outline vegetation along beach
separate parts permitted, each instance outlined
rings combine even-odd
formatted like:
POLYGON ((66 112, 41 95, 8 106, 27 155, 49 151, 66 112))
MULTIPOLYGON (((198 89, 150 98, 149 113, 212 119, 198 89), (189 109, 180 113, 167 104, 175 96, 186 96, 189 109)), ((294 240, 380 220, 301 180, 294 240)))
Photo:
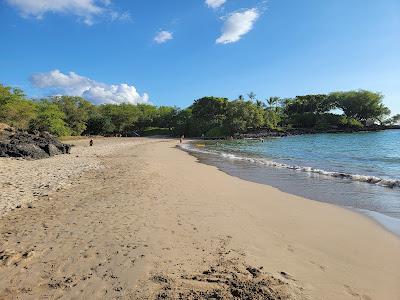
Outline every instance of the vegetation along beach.
POLYGON ((4 43, 0 43, 0 299, 49 299, 292 300, 400 300, 400 92, 398 83, 400 66, 400 3, 396 0, 370 1, 317 1, 201 0, 191 1, 57 0, 6 0, 0 3, 0 28, 4 43))

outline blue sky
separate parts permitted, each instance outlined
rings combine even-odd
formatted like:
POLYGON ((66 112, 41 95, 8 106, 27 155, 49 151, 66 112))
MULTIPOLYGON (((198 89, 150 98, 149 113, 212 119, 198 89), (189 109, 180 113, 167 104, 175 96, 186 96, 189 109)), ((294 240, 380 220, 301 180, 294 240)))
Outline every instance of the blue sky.
POLYGON ((329 0, 271 0, 267 1, 239 0, 201 0, 148 0, 144 1, 92 0, 0 0, 0 83, 22 87, 30 97, 38 97, 54 93, 83 95, 96 103, 128 101, 133 102, 150 102, 159 105, 189 106, 193 100, 206 95, 222 96, 230 98, 253 91, 262 99, 272 96, 290 97, 303 94, 362 88, 382 92, 386 96, 384 102, 396 113, 400 113, 400 0, 329 0))

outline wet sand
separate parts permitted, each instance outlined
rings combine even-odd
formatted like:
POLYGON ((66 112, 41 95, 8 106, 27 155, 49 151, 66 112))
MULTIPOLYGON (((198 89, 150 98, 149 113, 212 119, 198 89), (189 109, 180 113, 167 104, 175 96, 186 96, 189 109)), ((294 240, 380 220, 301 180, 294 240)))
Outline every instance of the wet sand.
MULTIPOLYGON (((176 141, 151 139, 97 139, 93 148, 87 147, 87 141, 73 141, 77 145, 70 156, 61 156, 54 159, 61 166, 75 164, 73 170, 80 170, 81 164, 90 164, 90 168, 66 176, 62 185, 53 184, 43 185, 34 173, 46 167, 54 178, 65 172, 62 166, 58 173, 52 158, 34 162, 36 167, 27 167, 25 172, 16 172, 33 162, 0 160, 0 167, 7 165, 7 172, 15 181, 15 190, 29 191, 33 195, 29 203, 3 211, 0 220, 0 299, 36 299, 41 298, 82 299, 219 299, 244 298, 250 294, 256 299, 393 299, 400 299, 400 239, 383 229, 368 218, 342 208, 287 194, 271 187, 242 180, 225 174, 214 167, 197 163, 195 158, 176 148, 176 141), (31 179, 21 180, 18 186, 18 176, 31 179), (29 189, 36 187, 36 195, 29 189)), ((0 203, 11 201, 4 200, 2 186, 0 203)), ((14 192, 7 188, 8 199, 14 192)))

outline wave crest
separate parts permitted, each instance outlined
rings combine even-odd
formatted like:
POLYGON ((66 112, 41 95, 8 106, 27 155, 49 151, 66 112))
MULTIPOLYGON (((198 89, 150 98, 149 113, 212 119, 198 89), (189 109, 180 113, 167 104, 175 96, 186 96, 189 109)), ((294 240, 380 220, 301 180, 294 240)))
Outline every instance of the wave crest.
POLYGON ((304 172, 317 174, 336 178, 352 180, 352 181, 368 183, 390 188, 400 188, 400 180, 394 179, 386 179, 374 176, 355 174, 340 172, 328 171, 312 167, 291 165, 277 162, 261 158, 253 158, 225 152, 210 151, 203 148, 201 149, 197 148, 193 145, 189 143, 179 145, 179 147, 188 152, 193 152, 216 155, 227 159, 236 160, 246 161, 251 163, 255 163, 266 166, 304 172))

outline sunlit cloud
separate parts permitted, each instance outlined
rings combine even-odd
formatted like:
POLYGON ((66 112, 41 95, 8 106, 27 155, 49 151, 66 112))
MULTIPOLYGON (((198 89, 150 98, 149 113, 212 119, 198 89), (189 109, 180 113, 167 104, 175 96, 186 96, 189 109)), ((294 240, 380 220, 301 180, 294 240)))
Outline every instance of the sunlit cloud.
POLYGON ((172 33, 168 31, 159 31, 154 38, 154 42, 161 44, 173 39, 173 33, 172 33))
POLYGON ((206 0, 205 2, 207 6, 211 8, 216 9, 222 6, 226 1, 227 0, 206 0))
POLYGON ((222 29, 222 33, 220 37, 216 41, 217 44, 223 44, 234 43, 238 41, 247 33, 252 30, 254 24, 259 17, 260 14, 257 8, 254 8, 246 10, 240 12, 236 12, 232 13, 224 18, 225 21, 222 29))
POLYGON ((131 19, 129 12, 119 12, 110 8, 111 0, 4 0, 10 5, 16 8, 23 17, 33 17, 41 20, 46 14, 51 13, 73 15, 88 25, 93 25, 98 17, 103 17, 108 18, 111 20, 120 20, 125 21, 131 19))
POLYGON ((146 103, 149 101, 149 97, 147 93, 140 95, 134 86, 125 83, 117 84, 105 84, 77 74, 74 72, 70 72, 66 74, 58 70, 54 70, 46 73, 36 73, 31 76, 31 82, 36 88, 49 89, 56 94, 76 96, 81 96, 96 104, 111 103, 117 104, 124 103, 138 104, 139 103, 146 103))

